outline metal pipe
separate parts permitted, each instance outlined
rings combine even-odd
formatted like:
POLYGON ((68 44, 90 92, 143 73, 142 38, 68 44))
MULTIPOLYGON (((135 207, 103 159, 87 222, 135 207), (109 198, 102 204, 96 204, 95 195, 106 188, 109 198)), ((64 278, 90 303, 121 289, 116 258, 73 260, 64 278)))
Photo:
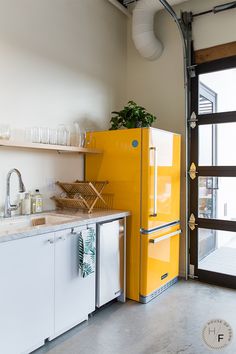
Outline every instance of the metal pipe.
POLYGON ((228 10, 235 8, 236 8, 236 1, 235 1, 233 2, 232 2, 216 6, 213 8, 213 12, 214 14, 220 12, 228 10))
POLYGON ((178 18, 175 12, 170 4, 165 0, 159 0, 159 1, 164 7, 173 18, 176 21, 174 22, 179 22, 178 18))
POLYGON ((213 7, 213 9, 205 11, 195 14, 193 14, 193 17, 196 17, 211 13, 216 14, 220 12, 221 12, 236 8, 236 1, 231 2, 220 5, 216 5, 218 6, 213 7))
POLYGON ((196 17, 211 13, 213 12, 212 9, 210 10, 205 11, 195 14, 193 14, 193 17, 196 17))
POLYGON ((191 50, 191 45, 186 41, 183 27, 174 10, 166 0, 159 0, 166 10, 172 17, 177 25, 178 28, 181 35, 182 43, 183 47, 184 63, 184 76, 185 98, 185 122, 186 147, 185 151, 186 157, 185 176, 186 180, 186 195, 185 199, 186 205, 186 215, 185 213, 186 221, 185 226, 186 240, 185 245, 186 249, 185 256, 185 279, 188 279, 189 255, 189 232, 188 227, 189 203, 189 189, 188 178, 189 156, 189 137, 188 120, 190 116, 190 108, 191 110, 190 101, 191 97, 190 88, 190 81, 188 73, 188 69, 191 65, 189 58, 191 58, 191 53, 188 53, 188 50, 191 50))

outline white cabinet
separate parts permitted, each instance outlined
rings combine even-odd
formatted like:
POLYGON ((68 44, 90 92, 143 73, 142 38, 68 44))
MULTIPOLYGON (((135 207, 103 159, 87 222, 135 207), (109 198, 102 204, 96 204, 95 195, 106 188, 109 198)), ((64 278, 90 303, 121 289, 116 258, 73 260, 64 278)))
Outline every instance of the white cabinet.
POLYGON ((95 272, 83 278, 79 269, 79 249, 78 245, 79 233, 82 229, 93 228, 96 233, 96 224, 91 224, 86 226, 69 229, 58 232, 23 238, 18 240, 0 243, 0 354, 26 354, 43 345, 46 339, 51 340, 74 326, 87 319, 89 314, 95 310, 95 272))
POLYGON ((7 354, 21 354, 30 352, 43 344, 45 339, 53 332, 54 290, 54 234, 45 234, 37 236, 25 238, 18 240, 0 243, 0 353, 7 354))
MULTIPOLYGON (((95 310, 95 273, 91 274, 85 278, 83 278, 79 269, 79 256, 78 237, 79 231, 87 227, 79 228, 79 227, 72 230, 65 230, 55 233, 55 329, 54 334, 50 336, 50 340, 71 328, 81 322, 87 319, 89 314, 95 310)), ((87 226, 95 229, 96 225, 91 225, 87 226)))

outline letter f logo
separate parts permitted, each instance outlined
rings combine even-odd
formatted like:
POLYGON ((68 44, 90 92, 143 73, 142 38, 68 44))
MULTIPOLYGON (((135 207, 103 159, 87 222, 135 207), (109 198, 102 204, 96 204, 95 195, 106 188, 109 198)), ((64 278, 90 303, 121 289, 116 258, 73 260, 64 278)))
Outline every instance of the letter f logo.
POLYGON ((224 335, 224 334, 218 334, 218 341, 219 343, 222 339, 223 341, 224 335))

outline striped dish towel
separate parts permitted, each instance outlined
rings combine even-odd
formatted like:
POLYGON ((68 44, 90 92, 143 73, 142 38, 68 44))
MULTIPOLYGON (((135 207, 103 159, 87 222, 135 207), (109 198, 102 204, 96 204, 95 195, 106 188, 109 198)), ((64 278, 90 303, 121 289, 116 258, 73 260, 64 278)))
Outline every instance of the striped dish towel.
POLYGON ((82 230, 79 234, 79 268, 81 271, 83 278, 84 278, 91 274, 95 272, 95 268, 96 264, 95 265, 96 257, 96 236, 95 229, 91 228, 86 229, 88 230, 82 230))

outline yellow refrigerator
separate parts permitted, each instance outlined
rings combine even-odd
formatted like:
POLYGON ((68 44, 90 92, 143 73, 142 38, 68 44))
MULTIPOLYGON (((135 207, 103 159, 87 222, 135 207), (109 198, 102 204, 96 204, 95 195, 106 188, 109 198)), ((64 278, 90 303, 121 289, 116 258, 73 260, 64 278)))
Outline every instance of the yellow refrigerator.
POLYGON ((180 227, 180 148, 181 140, 180 135, 154 128, 136 128, 138 129, 117 130, 93 132, 89 139, 91 147, 102 149, 103 154, 87 154, 85 164, 85 179, 90 180, 108 180, 109 182, 105 192, 113 194, 113 209, 131 210, 131 216, 127 220, 127 297, 140 302, 146 303, 176 282, 178 278, 179 268, 179 240, 181 232, 180 227))

